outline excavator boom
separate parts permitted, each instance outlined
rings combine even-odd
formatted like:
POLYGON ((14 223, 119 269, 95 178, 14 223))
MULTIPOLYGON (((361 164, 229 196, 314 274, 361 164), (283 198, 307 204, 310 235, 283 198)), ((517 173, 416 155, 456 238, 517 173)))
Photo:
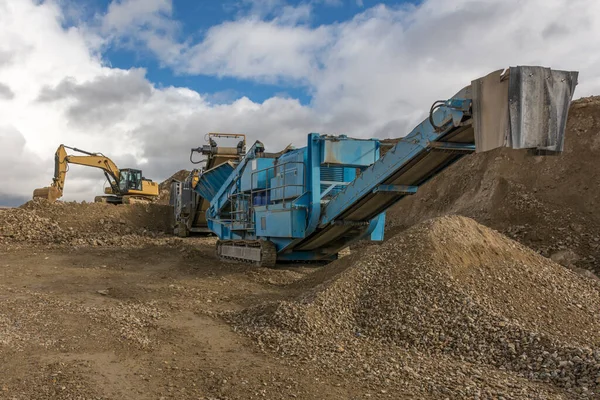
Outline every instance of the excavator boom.
MULTIPOLYGON (((43 198, 53 202, 62 197, 69 164, 73 164, 91 167, 101 169, 104 173, 110 185, 110 189, 106 191, 120 198, 124 195, 131 194, 141 197, 147 197, 158 196, 158 185, 154 182, 141 178, 141 171, 133 170, 139 172, 139 177, 136 187, 131 187, 125 184, 123 188, 119 187, 122 180, 122 172, 111 159, 99 153, 92 153, 79 149, 66 146, 61 144, 58 148, 55 154, 55 169, 52 184, 47 187, 35 189, 33 195, 34 198, 43 198), (85 155, 68 155, 67 149, 83 154, 85 155)), ((130 170, 123 170, 123 172, 127 172, 127 176, 131 176, 130 170)))

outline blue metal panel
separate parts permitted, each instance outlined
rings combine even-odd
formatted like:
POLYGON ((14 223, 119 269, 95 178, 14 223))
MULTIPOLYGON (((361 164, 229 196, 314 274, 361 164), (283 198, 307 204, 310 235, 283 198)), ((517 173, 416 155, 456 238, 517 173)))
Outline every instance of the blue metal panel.
POLYGON ((331 254, 320 252, 305 251, 303 252, 297 251, 299 252, 281 253, 277 256, 279 261, 333 261, 338 258, 338 254, 331 254))
POLYGON ((418 189, 418 186, 402 185, 390 185, 380 184, 373 189, 373 193, 382 192, 387 192, 401 194, 411 195, 416 193, 418 189))
POLYGON ((271 201, 296 198, 304 193, 306 189, 305 184, 305 166, 304 161, 306 149, 300 149, 283 155, 279 158, 275 168, 275 176, 271 180, 270 187, 272 188, 271 193, 271 201))
POLYGON ((291 203, 284 206, 280 204, 271 206, 255 207, 254 213, 255 219, 256 235, 260 237, 299 238, 304 237, 306 224, 306 209, 301 208, 299 209, 291 208, 291 203))
POLYGON ((374 139, 368 140, 349 139, 344 135, 336 137, 323 137, 323 141, 321 147, 321 164, 330 164, 341 165, 351 167, 365 167, 374 163, 378 159, 379 141, 374 139))
POLYGON ((245 192, 249 191, 252 189, 265 189, 267 186, 267 176, 270 171, 272 175, 272 170, 268 171, 266 169, 273 166, 274 159, 268 158, 256 158, 250 162, 246 168, 242 172, 240 183, 240 191, 245 192))
POLYGON ((208 211, 212 213, 211 217, 215 217, 218 212, 229 202, 229 193, 235 192, 235 183, 243 170, 249 162, 256 158, 256 155, 264 151, 264 147, 261 142, 257 141, 250 149, 246 155, 236 167, 219 189, 211 201, 211 207, 208 211))
MULTIPOLYGON (((295 200, 294 204, 303 204, 308 203, 308 222, 305 231, 305 237, 311 235, 318 227, 321 209, 320 196, 320 154, 319 150, 320 136, 318 133, 310 133, 308 136, 308 144, 304 156, 304 164, 306 165, 307 181, 307 193, 295 200)), ((289 248, 292 248, 304 238, 297 238, 278 250, 282 251, 289 248)))
POLYGON ((300 196, 304 192, 303 187, 297 186, 289 186, 289 177, 286 178, 284 188, 284 181, 282 177, 276 177, 271 180, 271 186, 275 188, 272 189, 271 200, 274 201, 279 201, 285 199, 294 199, 300 196))
POLYGON ((222 186, 225 181, 229 178, 234 168, 234 167, 229 161, 218 166, 203 172, 194 190, 210 202, 222 186))
POLYGON ((385 212, 379 215, 376 219, 376 225, 370 235, 370 240, 373 241, 383 241, 384 236, 385 222, 385 212))
MULTIPOLYGON (((349 182, 353 181, 356 177, 357 173, 357 168, 345 167, 344 170, 343 177, 343 181, 345 182, 349 182)), ((376 158, 378 159, 379 157, 379 153, 377 150, 376 158)))

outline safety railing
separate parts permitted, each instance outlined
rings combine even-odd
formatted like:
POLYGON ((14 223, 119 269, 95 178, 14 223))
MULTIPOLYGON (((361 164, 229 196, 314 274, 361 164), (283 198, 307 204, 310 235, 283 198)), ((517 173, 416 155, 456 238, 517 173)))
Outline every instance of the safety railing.
POLYGON ((321 204, 325 204, 329 202, 331 199, 325 197, 336 188, 339 187, 344 187, 348 186, 351 182, 326 181, 321 181, 321 185, 323 186, 327 186, 326 189, 321 192, 320 201, 321 204))
POLYGON ((230 216, 229 222, 231 225, 235 224, 242 225, 244 229, 253 229, 252 218, 252 209, 249 207, 250 203, 250 195, 246 193, 238 192, 231 195, 231 206, 232 210, 229 212, 230 216))
POLYGON ((268 206, 274 204, 281 204, 285 207, 286 204, 294 201, 304 193, 306 186, 306 167, 303 162, 296 161, 287 162, 252 172, 250 186, 250 193, 241 191, 241 176, 237 181, 237 191, 230 195, 231 211, 229 211, 230 218, 226 220, 220 218, 220 222, 230 226, 236 230, 254 230, 254 209, 258 206, 268 206), (289 183, 287 176, 289 174, 297 175, 300 170, 302 174, 302 181, 299 183, 289 183), (281 177, 281 183, 275 186, 271 186, 271 179, 281 177), (255 188, 255 182, 258 183, 261 179, 264 180, 264 188, 255 188), (288 191, 295 187, 298 193, 290 196, 288 191), (277 190, 281 190, 281 196, 272 194, 277 190), (295 167, 290 168, 291 164, 295 167), (259 174, 263 174, 262 178, 259 174))
MULTIPOLYGON (((306 186, 306 165, 300 161, 290 161, 253 172, 251 176, 251 201, 250 208, 263 205, 267 206, 276 203, 281 204, 285 207, 286 202, 289 203, 294 201, 304 194, 306 186), (286 180, 288 173, 293 173, 297 176, 297 171, 302 171, 302 183, 287 183, 286 180), (264 174, 265 178, 265 188, 254 188, 255 176, 260 176, 257 174, 264 174), (286 196, 286 188, 299 188, 298 195, 286 196), (271 186, 271 178, 283 177, 280 185, 275 186, 271 186), (273 191, 281 190, 281 202, 278 196, 273 196, 273 191), (256 204, 256 199, 260 199, 261 204, 256 204), (295 168, 287 168, 291 165, 295 165, 295 168), (275 175, 276 170, 281 171, 275 175), (273 170, 273 175, 268 172, 273 170), (256 196, 263 194, 265 196, 256 196)), ((256 183, 260 180, 256 178, 256 183)))

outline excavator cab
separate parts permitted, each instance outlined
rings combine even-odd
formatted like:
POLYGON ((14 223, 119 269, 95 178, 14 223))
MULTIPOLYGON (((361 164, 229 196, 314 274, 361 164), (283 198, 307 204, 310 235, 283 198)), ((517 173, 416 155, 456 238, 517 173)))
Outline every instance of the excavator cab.
POLYGON ((142 191, 142 171, 134 169, 120 169, 120 175, 119 188, 121 193, 126 193, 132 190, 142 191))

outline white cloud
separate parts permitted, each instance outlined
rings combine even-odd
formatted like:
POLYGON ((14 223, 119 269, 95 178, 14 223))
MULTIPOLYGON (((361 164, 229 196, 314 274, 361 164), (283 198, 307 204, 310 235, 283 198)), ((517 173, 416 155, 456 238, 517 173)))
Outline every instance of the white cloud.
POLYGON ((138 51, 145 47, 155 54, 161 54, 161 59, 168 63, 177 63, 177 57, 184 47, 176 41, 180 28, 179 23, 172 19, 173 7, 172 0, 112 0, 105 13, 97 16, 95 21, 88 26, 94 32, 104 37, 106 43, 124 47, 133 51, 138 51))
MULTIPOLYGON (((407 5, 391 8, 380 5, 366 10, 348 22, 313 28, 302 24, 292 24, 242 19, 212 27, 202 41, 184 52, 175 68, 189 73, 226 76, 263 81, 290 81, 307 85, 313 93, 313 108, 322 117, 341 124, 337 128, 356 132, 367 127, 381 135, 397 136, 404 133, 389 129, 418 122, 432 101, 455 92, 474 78, 493 70, 513 65, 532 64, 579 70, 582 78, 577 93, 583 95, 600 92, 600 57, 591 38, 600 37, 600 22, 592 16, 600 14, 600 2, 592 0, 532 0, 525 2, 517 0, 459 0, 451 2, 443 0, 427 0, 419 5, 407 5)), ((332 124, 326 124, 332 131, 337 127, 332 124)))
POLYGON ((0 82, 0 100, 4 99, 9 100, 10 100, 14 97, 14 93, 9 86, 0 82))
POLYGON ((171 29, 172 24, 168 18, 172 13, 172 4, 171 0, 115 0, 110 3, 107 11, 102 20, 103 27, 108 30, 125 31, 138 27, 148 25, 154 28, 167 30, 171 29))
POLYGON ((289 5, 287 0, 243 0, 232 4, 227 8, 238 11, 236 14, 239 19, 248 18, 263 20, 277 19, 286 22, 293 23, 305 21, 311 16, 312 8, 311 2, 301 3, 297 5, 289 5))
MULTIPOLYGON (((291 125, 297 127, 291 132, 296 139, 309 129, 308 124, 302 125, 302 121, 310 121, 311 111, 296 101, 275 98, 259 104, 242 97, 230 104, 210 103, 211 98, 185 88, 156 88, 145 76, 145 71, 140 69, 124 70, 106 67, 87 38, 88 33, 77 28, 63 29, 60 9, 55 3, 13 2, 9 0, 0 0, 0 46, 7 61, 0 64, 0 80, 10 82, 13 99, 0 98, 0 120, 4 126, 0 129, 1 154, 0 179, 4 184, 0 193, 0 203, 16 198, 29 198, 34 188, 48 185, 52 180, 54 151, 60 143, 109 155, 121 167, 141 166, 149 179, 162 180, 180 168, 190 167, 188 160, 189 148, 204 144, 204 134, 209 131, 234 131, 255 133, 254 139, 264 132, 278 132, 278 139, 268 142, 275 148, 289 141, 283 136, 290 133, 284 126, 291 125)), ((69 170, 64 199, 91 199, 104 188, 104 179, 99 170, 75 166, 69 170)))
POLYGON ((290 80, 308 80, 312 71, 317 70, 317 56, 329 43, 331 36, 326 28, 311 29, 307 27, 281 25, 276 21, 267 22, 254 19, 244 19, 239 21, 223 23, 210 29, 201 43, 188 49, 182 60, 185 64, 180 68, 189 74, 204 74, 255 79, 271 82, 281 79, 290 80))
MULTIPOLYGON (((395 137, 404 135, 422 118, 432 101, 452 95, 472 79, 498 68, 519 64, 536 64, 581 71, 577 96, 600 93, 600 54, 593 38, 600 37, 600 25, 592 16, 600 14, 600 3, 593 0, 467 1, 425 0, 420 6, 372 7, 345 23, 314 27, 304 23, 313 11, 296 7, 286 14, 272 9, 244 15, 209 29, 198 43, 177 40, 178 23, 172 20, 173 10, 170 0, 125 0, 113 3, 97 23, 63 29, 64 15, 55 2, 0 0, 0 81, 5 86, 0 95, 0 179, 3 183, 0 199, 30 196, 33 188, 49 184, 53 168, 53 152, 60 143, 107 154, 123 167, 141 166, 148 177, 161 181, 179 168, 191 167, 188 161, 189 148, 202 145, 206 131, 226 131, 250 134, 250 140, 260 139, 274 152, 289 143, 303 146, 307 132, 340 133, 363 137, 395 137), (118 69, 108 67, 100 55, 103 45, 114 40, 126 46, 146 46, 160 57, 163 63, 181 72, 304 85, 314 96, 309 107, 290 97, 274 97, 259 104, 233 91, 204 95, 187 88, 159 88, 147 79, 144 69, 118 69), (18 180, 6 164, 23 171, 18 180)), ((98 171, 73 167, 67 179, 66 199, 90 199, 103 190, 103 177, 98 171)))

